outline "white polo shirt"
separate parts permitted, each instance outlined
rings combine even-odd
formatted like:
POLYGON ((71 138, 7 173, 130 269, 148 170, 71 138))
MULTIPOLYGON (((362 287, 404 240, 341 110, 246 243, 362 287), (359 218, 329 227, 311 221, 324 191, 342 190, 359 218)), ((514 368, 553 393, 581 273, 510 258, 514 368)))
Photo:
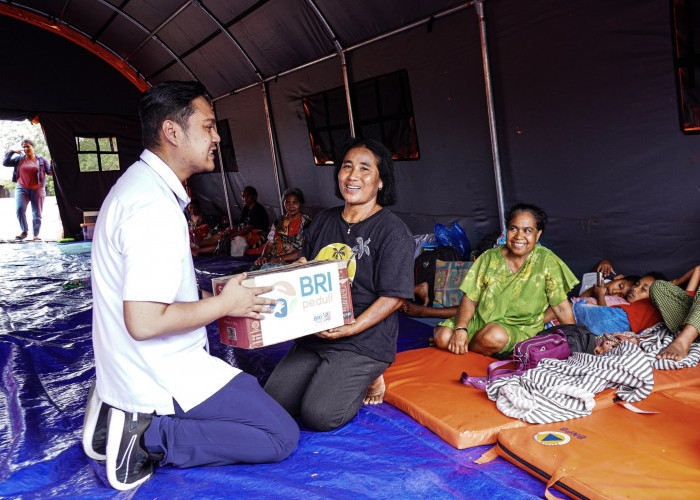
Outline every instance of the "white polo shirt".
POLYGON ((154 153, 144 150, 139 161, 130 166, 113 187, 102 205, 95 228, 92 250, 93 320, 93 343, 96 365, 98 394, 104 402, 126 411, 165 414, 174 413, 173 397, 186 412, 208 398, 224 386, 240 371, 222 360, 208 354, 206 329, 202 327, 143 341, 135 341, 125 328, 123 301, 141 301, 166 303, 198 301, 198 294, 186 220, 183 211, 190 200, 174 172, 154 153))

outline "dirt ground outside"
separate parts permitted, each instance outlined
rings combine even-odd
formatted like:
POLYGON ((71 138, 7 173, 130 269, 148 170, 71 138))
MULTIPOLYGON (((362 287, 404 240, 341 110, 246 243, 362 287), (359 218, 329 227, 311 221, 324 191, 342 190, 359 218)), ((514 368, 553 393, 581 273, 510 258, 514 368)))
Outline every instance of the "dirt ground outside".
MULTIPOLYGON (((55 197, 46 197, 43 208, 42 221, 40 236, 43 240, 50 241, 55 241, 63 237, 63 229, 55 197)), ((21 231, 16 215, 16 201, 14 197, 9 198, 0 198, 0 240, 13 240, 21 231)), ((29 238, 32 238, 32 218, 31 205, 28 205, 26 214, 29 230, 29 238)))

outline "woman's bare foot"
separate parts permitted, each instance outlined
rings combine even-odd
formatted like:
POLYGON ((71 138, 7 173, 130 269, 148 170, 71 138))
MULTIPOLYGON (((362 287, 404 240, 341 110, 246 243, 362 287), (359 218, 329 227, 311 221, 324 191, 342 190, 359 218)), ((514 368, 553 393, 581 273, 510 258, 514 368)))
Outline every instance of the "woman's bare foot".
POLYGON ((422 303, 423 306, 427 306, 429 302, 429 287, 427 282, 424 282, 414 286, 414 295, 419 298, 419 303, 422 303))
POLYGON ((371 383, 368 387, 368 391, 366 396, 364 400, 363 399, 363 404, 368 405, 377 405, 382 403, 385 392, 386 387, 384 382, 383 375, 381 375, 371 383))
POLYGON ((698 337, 698 331, 691 325, 685 325, 685 327, 681 330, 673 341, 657 355, 657 359, 669 359, 679 361, 686 357, 688 355, 691 344, 698 337))

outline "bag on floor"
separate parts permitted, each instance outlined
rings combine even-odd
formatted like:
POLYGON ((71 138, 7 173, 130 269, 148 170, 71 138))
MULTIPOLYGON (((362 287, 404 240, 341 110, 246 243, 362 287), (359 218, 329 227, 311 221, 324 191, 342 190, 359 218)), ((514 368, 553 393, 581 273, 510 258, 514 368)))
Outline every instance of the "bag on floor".
POLYGON ((570 348, 571 352, 581 352, 590 354, 594 354, 596 346, 596 335, 592 333, 586 325, 582 324, 569 324, 567 325, 558 325, 545 329, 536 335, 538 336, 547 335, 553 333, 560 332, 565 335, 570 348))
POLYGON ((512 360, 504 360, 493 362, 487 367, 487 377, 471 377, 464 371, 460 379, 461 383, 483 390, 492 382, 500 378, 515 375, 523 375, 525 371, 536 367, 542 359, 551 358, 562 360, 566 359, 572 354, 566 336, 562 331, 545 335, 538 335, 515 344, 512 360), (514 365, 516 368, 505 368, 509 365, 514 365))

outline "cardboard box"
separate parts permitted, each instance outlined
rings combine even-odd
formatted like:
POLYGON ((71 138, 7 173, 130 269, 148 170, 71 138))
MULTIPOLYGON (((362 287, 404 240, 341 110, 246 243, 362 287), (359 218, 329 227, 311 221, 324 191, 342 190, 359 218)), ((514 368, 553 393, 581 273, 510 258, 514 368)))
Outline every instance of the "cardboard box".
MULTIPOLYGON (((278 300, 273 312, 265 315, 264 320, 226 316, 217 321, 221 341, 226 344, 244 348, 255 348, 274 344, 354 322, 350 284, 346 261, 312 261, 304 264, 293 264, 266 270, 250 272, 242 284, 246 286, 273 286, 273 291, 262 296, 278 300)), ((231 276, 212 279, 213 295, 218 295, 231 276)))

